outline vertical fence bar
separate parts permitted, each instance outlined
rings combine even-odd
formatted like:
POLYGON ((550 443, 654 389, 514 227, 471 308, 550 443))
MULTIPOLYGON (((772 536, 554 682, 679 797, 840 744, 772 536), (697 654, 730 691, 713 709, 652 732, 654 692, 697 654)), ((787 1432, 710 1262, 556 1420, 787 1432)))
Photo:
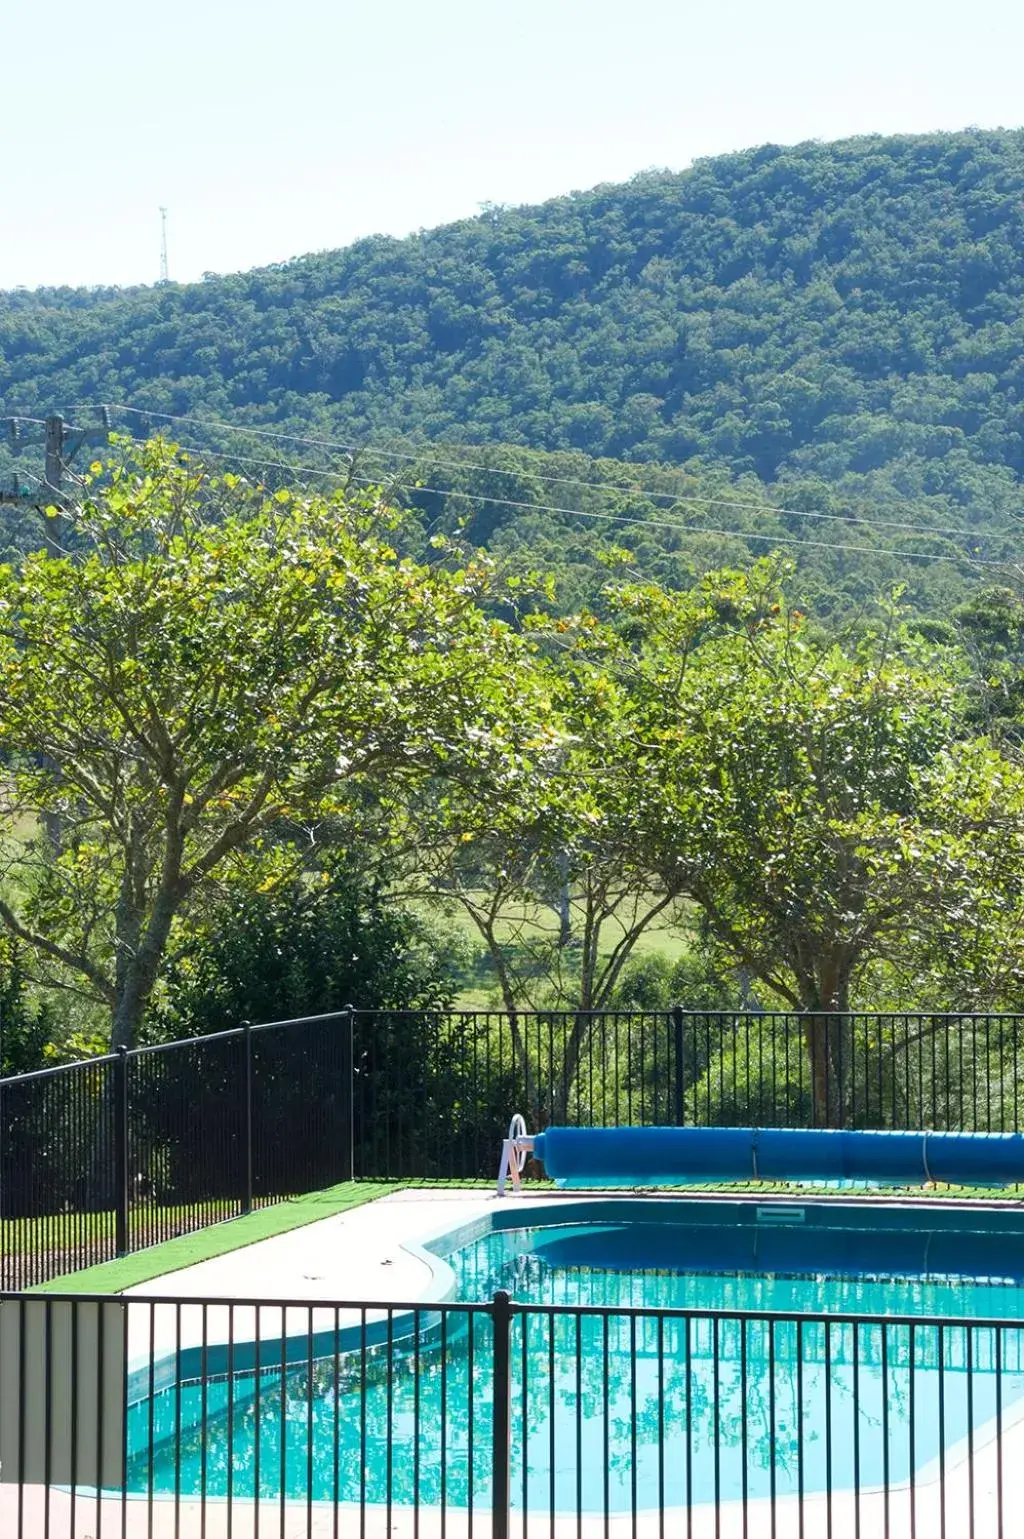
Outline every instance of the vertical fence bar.
POLYGON ((507 1292, 500 1290, 493 1295, 491 1312, 493 1335, 493 1418, 492 1441, 492 1518, 491 1539, 509 1539, 511 1484, 510 1453, 511 1421, 511 1384, 510 1357, 511 1298, 507 1292))
POLYGON ((582 1539, 583 1533, 583 1376, 582 1315, 577 1312, 575 1319, 575 1435, 576 1460, 575 1483, 576 1529, 577 1539, 582 1539))
POLYGON ((994 1332, 995 1368, 996 1480, 996 1499, 997 1539, 1003 1539, 1004 1534, 1003 1475, 1003 1398, 1002 1375, 1003 1347, 1005 1338, 1002 1328, 997 1327, 994 1332))
POLYGON ((771 1320, 768 1326, 768 1447, 770 1506, 770 1539, 776 1539, 777 1529, 777 1490, 778 1468, 776 1394, 776 1350, 775 1321, 771 1320))
POLYGON ((945 1349, 945 1329, 940 1325, 937 1329, 938 1424, 939 1448, 939 1532, 942 1539, 946 1539, 946 1412, 945 1408, 946 1390, 945 1349))
POLYGON ((693 1539, 693 1419, 693 1382, 691 1348, 691 1317, 687 1315, 684 1322, 685 1404, 685 1437, 686 1459, 685 1463, 686 1475, 685 1498, 687 1539, 693 1539))
POLYGON ((722 1491, 721 1468, 721 1416, 719 1316, 712 1316, 712 1392, 711 1396, 714 1494, 714 1511, 716 1539, 719 1539, 721 1531, 721 1503, 722 1491))
POLYGON ((748 1322, 745 1318, 738 1321, 740 1336, 740 1442, 741 1476, 742 1530, 743 1539, 748 1539, 749 1529, 749 1520, 748 1415, 747 1348, 748 1322))
POLYGON ((908 1402, 908 1432, 909 1466, 910 1539, 916 1539, 917 1531, 916 1439, 916 1398, 917 1386, 915 1374, 916 1362, 916 1335, 914 1323, 909 1325, 909 1379, 908 1402))
MULTIPOLYGON (((556 1489, 556 1378, 556 1345, 555 1341, 557 1317, 552 1314, 547 1317, 547 1342, 548 1350, 547 1369, 548 1373, 549 1463, 549 1527, 550 1539, 555 1539, 557 1502, 556 1489)), ((524 1440, 524 1455, 526 1449, 524 1440)))
POLYGON ((529 1530, 529 1439, 531 1424, 529 1392, 530 1388, 529 1355, 529 1340, 530 1314, 524 1311, 520 1315, 520 1381, 519 1427, 521 1431, 520 1443, 522 1456, 521 1489, 521 1511, 522 1533, 525 1539, 529 1530))
POLYGON ((128 1221, 129 1192, 128 1153, 129 1108, 128 1093, 128 1049, 121 1045, 113 1062, 114 1118, 114 1143, 113 1158, 115 1225, 115 1248, 118 1258, 127 1255, 129 1246, 128 1221))
MULTIPOLYGON (((106 1313, 101 1310, 97 1322, 98 1347, 97 1356, 98 1370, 95 1377, 96 1456, 97 1471, 102 1463, 100 1451, 105 1445, 105 1421, 108 1398, 105 1380, 106 1313)), ((103 1481, 98 1477, 95 1488, 96 1513, 95 1518, 97 1539, 100 1539, 102 1531, 102 1503, 103 1481)), ((124 1314, 127 1320, 127 1309, 124 1314)))
POLYGON ((678 1004, 672 1008, 671 1015, 674 1047, 673 1060, 673 1102, 674 1124, 681 1127, 685 1120, 684 1091, 684 1019, 683 1010, 678 1004))
POLYGON ((890 1429, 889 1425, 890 1405, 890 1393, 888 1363, 888 1325, 884 1323, 881 1327, 881 1405, 883 1504, 883 1539, 890 1539, 890 1429))
POLYGON ((242 1023, 244 1105, 243 1110, 243 1129, 245 1166, 243 1214, 251 1214, 254 1204, 254 1101, 252 1038, 252 1023, 247 1020, 242 1023))
POLYGON ((796 1324, 796 1425, 797 1433, 796 1444, 798 1539, 804 1539, 804 1506, 805 1472, 803 1371, 804 1346, 803 1321, 798 1318, 796 1324))
MULTIPOLYGON (((601 1312, 601 1389, 602 1401, 601 1420, 603 1444, 602 1478, 603 1516, 603 1531, 605 1539, 609 1539, 610 1520, 611 1448, 610 1365, 610 1316, 606 1309, 601 1312)), ((524 1539, 528 1538, 524 1526, 524 1539)))
POLYGON ((345 1007, 343 1025, 346 1029, 348 1062, 347 1066, 348 1094, 348 1158, 347 1179, 352 1180, 356 1178, 355 1146, 356 1092, 355 1078, 356 1074, 355 1057, 355 1008, 349 1005, 345 1007))
POLYGON ((861 1539, 861 1475, 860 1430, 861 1411, 860 1402, 860 1336, 858 1322, 854 1320, 852 1328, 853 1380, 852 1406, 853 1416, 853 1458, 854 1480, 854 1529, 855 1539, 861 1539))
POLYGON ((967 1441, 968 1507, 969 1533, 972 1539, 975 1533, 975 1473, 974 1424, 973 1345, 974 1329, 969 1322, 965 1328, 965 1362, 967 1405, 967 1441))
POLYGON ((70 1443, 70 1503, 69 1524, 70 1534, 75 1535, 75 1525, 77 1492, 80 1481, 79 1458, 79 1380, 78 1376, 79 1360, 79 1308, 73 1304, 71 1311, 70 1328, 70 1380, 69 1384, 71 1412, 70 1443))
POLYGON ((826 1534, 828 1539, 832 1539, 833 1531, 833 1430, 832 1421, 833 1387, 831 1321, 826 1319, 824 1325, 824 1378, 825 1406, 824 1410, 825 1430, 824 1444, 825 1470, 826 1534))

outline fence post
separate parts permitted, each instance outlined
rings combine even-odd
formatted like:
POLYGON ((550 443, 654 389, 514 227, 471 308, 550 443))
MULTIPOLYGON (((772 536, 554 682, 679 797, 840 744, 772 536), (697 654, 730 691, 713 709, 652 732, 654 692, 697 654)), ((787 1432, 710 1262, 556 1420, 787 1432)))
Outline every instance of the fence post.
POLYGON ((5 1074, 4 1065, 4 1014, 2 1005, 0 1005, 0 1289, 6 1286, 3 1267, 4 1253, 4 1228, 3 1224, 6 1171, 4 1161, 4 1136, 5 1120, 3 1108, 3 1090, 5 1074))
POLYGON ((354 1036, 355 1008, 351 1005, 347 1005, 344 1012, 347 1018, 348 1082, 348 1166, 347 1179, 354 1180, 356 1175, 355 1168, 355 1069, 354 1036))
POLYGON ((115 1217, 115 1250, 118 1257, 127 1256, 129 1248, 128 1221, 129 1194, 128 1147, 128 1049, 123 1045, 118 1048, 113 1064, 114 1086, 114 1195, 115 1217))
POLYGON ((683 1036, 684 1018, 683 1009, 678 1005, 674 1005, 671 1010, 674 1044, 674 1125, 683 1126, 685 1119, 683 1059, 683 1036))
POLYGON ((245 1183, 243 1207, 243 1214, 252 1213, 254 1201, 254 1162, 253 1139, 254 1112, 253 1101, 252 1022, 247 1020, 242 1022, 244 1061, 244 1130, 245 1152, 245 1183))
POLYGON ((493 1349, 492 1533, 490 1539, 509 1539, 511 1474, 510 1466, 511 1412, 510 1346, 511 1298, 506 1291, 497 1291, 492 1299, 493 1349))

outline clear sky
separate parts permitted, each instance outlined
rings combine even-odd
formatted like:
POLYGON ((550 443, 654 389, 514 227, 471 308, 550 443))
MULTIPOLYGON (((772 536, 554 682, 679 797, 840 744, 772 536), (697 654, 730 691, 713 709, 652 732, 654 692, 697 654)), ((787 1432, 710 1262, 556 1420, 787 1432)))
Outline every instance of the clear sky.
POLYGON ((169 207, 170 276, 181 280, 273 262, 377 232, 400 234, 475 213, 483 202, 523 203, 762 142, 1024 123, 1024 3, 1020 0, 525 0, 169 0, 50 0, 47 6, 0 0, 4 89, 0 142, 0 286, 152 282, 159 276, 160 204, 169 207))

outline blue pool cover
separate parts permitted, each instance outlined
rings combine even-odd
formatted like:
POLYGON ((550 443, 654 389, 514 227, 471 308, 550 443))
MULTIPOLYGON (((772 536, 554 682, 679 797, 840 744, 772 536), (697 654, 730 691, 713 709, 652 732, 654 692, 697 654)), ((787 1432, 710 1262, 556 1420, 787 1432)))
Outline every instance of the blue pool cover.
POLYGON ((1002 1185, 1024 1181, 1024 1135, 1008 1133, 931 1132, 671 1127, 575 1128, 552 1127, 535 1136, 533 1154, 559 1186, 646 1186, 718 1181, 853 1181, 908 1184, 933 1181, 959 1185, 1002 1185))

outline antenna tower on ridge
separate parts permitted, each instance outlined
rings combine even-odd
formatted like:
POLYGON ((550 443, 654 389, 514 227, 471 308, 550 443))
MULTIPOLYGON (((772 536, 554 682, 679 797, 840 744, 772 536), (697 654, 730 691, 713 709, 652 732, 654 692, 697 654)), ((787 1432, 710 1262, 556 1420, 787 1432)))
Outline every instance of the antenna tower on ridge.
POLYGON ((160 209, 161 221, 161 246, 160 269, 160 281, 164 283, 169 282, 168 263, 167 234, 167 208, 161 205, 160 209))

